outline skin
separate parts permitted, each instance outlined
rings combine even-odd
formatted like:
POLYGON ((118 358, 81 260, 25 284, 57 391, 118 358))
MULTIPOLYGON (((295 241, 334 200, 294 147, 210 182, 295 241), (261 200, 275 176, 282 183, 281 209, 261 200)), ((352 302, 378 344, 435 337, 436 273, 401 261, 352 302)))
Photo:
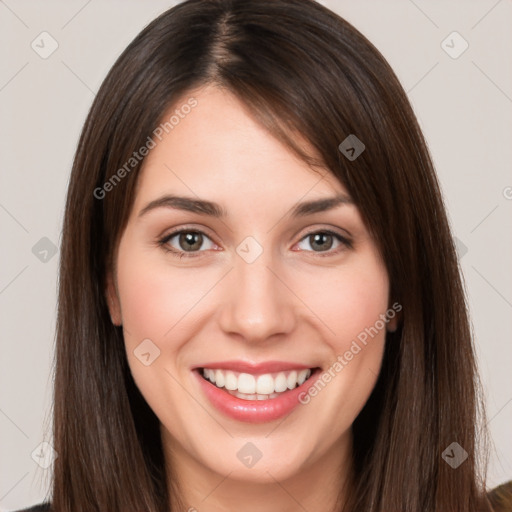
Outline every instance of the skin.
MULTIPOLYGON (((113 323, 123 325, 127 358, 137 386, 160 421, 166 461, 177 472, 185 505, 201 512, 231 511, 240 508, 245 511, 290 512, 301 509, 330 512, 342 485, 351 469, 352 424, 374 387, 381 364, 385 339, 385 327, 306 405, 300 405, 287 418, 263 424, 241 423, 222 414, 207 400, 190 368, 201 363, 235 359, 250 361, 283 360, 327 368, 350 347, 353 340, 390 308, 388 276, 374 241, 370 236, 355 205, 345 203, 332 210, 294 219, 288 213, 299 202, 349 193, 325 168, 319 175, 255 122, 248 111, 234 96, 218 87, 209 86, 193 92, 199 104, 149 152, 140 175, 134 205, 119 244, 107 291, 113 323), (228 210, 227 218, 221 219, 166 207, 157 208, 140 215, 147 203, 170 193, 215 201, 228 210), (178 258, 157 242, 180 227, 204 232, 206 236, 193 249, 177 235, 166 244, 176 250, 197 256, 178 258), (248 235, 256 239, 264 251, 249 265, 235 250, 248 235), (150 366, 144 366, 133 352, 144 339, 150 339, 161 352, 150 366), (240 462, 236 453, 250 441, 263 455, 251 469, 240 462), (329 236, 317 245, 310 235, 329 229, 352 241, 352 248, 329 236)), ((396 328, 392 320, 386 329, 396 328)))

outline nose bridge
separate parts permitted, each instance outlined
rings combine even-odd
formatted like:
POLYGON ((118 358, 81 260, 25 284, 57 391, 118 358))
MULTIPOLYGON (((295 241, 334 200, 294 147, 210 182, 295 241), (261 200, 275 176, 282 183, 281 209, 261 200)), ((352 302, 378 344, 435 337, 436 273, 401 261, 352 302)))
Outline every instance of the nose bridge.
POLYGON ((293 305, 293 296, 275 274, 279 274, 274 267, 271 251, 262 251, 257 256, 252 252, 251 257, 247 257, 255 247, 250 248, 245 254, 243 242, 238 248, 230 283, 226 288, 226 299, 223 303, 223 310, 221 314, 221 327, 228 333, 238 333, 248 341, 261 341, 275 334, 289 332, 293 327, 294 322, 293 305))

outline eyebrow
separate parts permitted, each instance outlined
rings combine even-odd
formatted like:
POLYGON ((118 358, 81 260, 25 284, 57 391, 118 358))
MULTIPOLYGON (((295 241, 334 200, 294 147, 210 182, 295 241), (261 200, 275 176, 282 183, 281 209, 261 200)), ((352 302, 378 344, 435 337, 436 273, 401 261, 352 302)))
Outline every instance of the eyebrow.
MULTIPOLYGON (((190 197, 171 195, 165 195, 148 203, 138 214, 139 218, 149 212, 158 208, 168 208, 182 210, 202 215, 218 218, 227 218, 227 212, 222 206, 214 202, 190 197)), ((339 206, 347 204, 353 204, 353 200, 345 194, 339 194, 335 196, 323 198, 300 203, 294 206, 291 211, 291 217, 302 217, 331 210, 339 206)))

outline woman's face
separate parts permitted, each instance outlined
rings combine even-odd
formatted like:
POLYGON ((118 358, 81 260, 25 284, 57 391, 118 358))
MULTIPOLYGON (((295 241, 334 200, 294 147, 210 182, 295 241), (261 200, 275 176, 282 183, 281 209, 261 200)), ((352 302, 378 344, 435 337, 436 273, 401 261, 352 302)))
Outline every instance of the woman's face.
MULTIPOLYGON (((177 466, 255 481, 283 480, 321 465, 334 471, 349 452, 351 425, 372 391, 380 368, 387 326, 382 320, 388 309, 389 280, 379 253, 346 189, 326 170, 316 173, 258 125, 231 94, 210 86, 193 94, 198 103, 150 150, 141 173, 133 209, 117 250, 115 276, 109 287, 112 319, 123 325, 127 358, 136 384, 161 423, 165 451, 177 466), (327 200, 339 196, 339 202, 302 206, 308 203, 327 200), (224 215, 212 215, 212 202, 224 215), (216 384, 204 379, 202 369, 207 377, 215 378, 216 384)), ((187 102, 188 96, 172 110, 187 102)))

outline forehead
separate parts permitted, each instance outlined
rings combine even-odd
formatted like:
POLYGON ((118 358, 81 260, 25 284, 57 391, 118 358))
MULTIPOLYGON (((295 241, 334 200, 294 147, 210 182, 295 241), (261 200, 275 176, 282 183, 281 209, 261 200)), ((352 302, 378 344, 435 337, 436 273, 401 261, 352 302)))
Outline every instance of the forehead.
MULTIPOLYGON (((160 139, 154 138, 156 145, 149 153, 145 160, 138 181, 136 205, 164 192, 177 191, 191 195, 214 198, 219 201, 227 200, 250 201, 256 197, 268 203, 283 202, 295 202, 307 194, 310 199, 332 193, 348 193, 341 183, 325 168, 312 168, 255 121, 245 106, 230 93, 217 87, 209 86, 184 96, 162 117, 163 123, 173 118, 174 123, 160 139), (192 96, 197 104, 191 109, 181 109, 192 96)), ((305 140, 299 142, 311 151, 305 140)))

